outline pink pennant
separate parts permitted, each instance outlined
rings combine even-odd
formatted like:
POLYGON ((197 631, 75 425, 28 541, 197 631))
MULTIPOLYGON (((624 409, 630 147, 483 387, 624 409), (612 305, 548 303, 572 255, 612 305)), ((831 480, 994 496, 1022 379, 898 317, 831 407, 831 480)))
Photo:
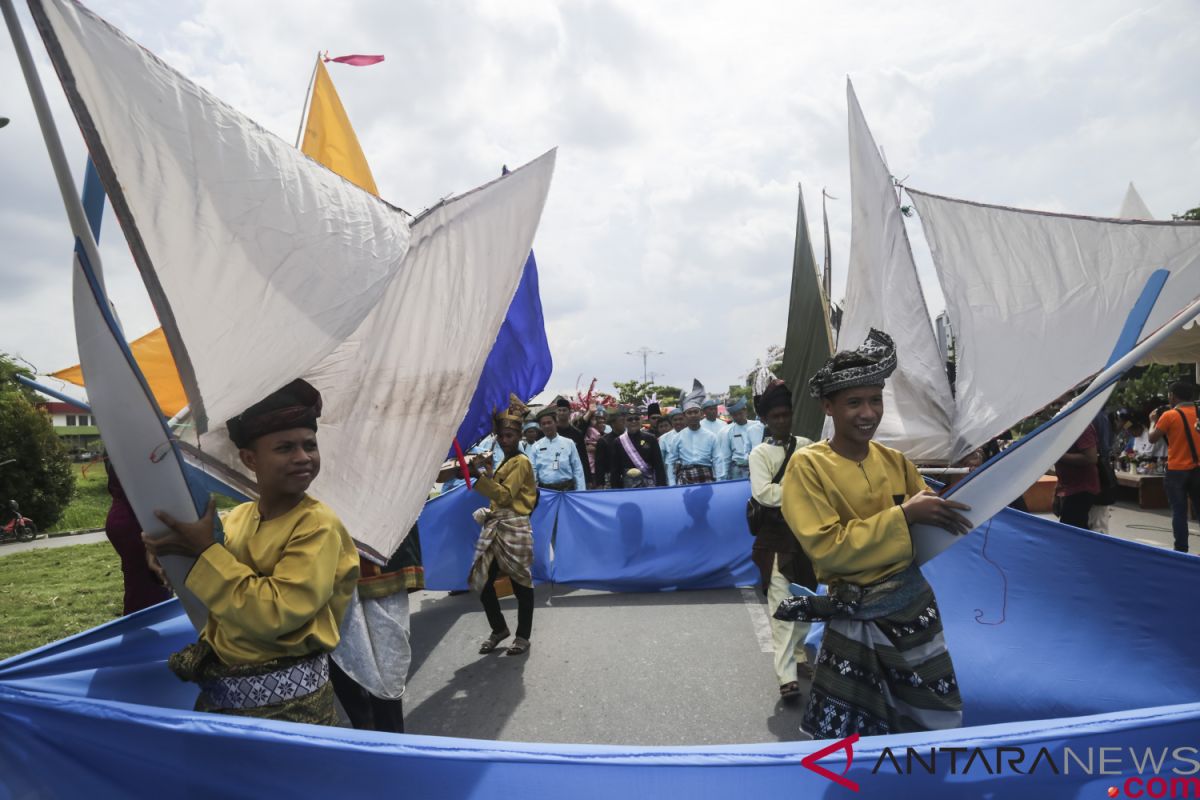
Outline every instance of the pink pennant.
POLYGON ((354 66, 367 66, 376 64, 385 60, 385 56, 381 55, 367 55, 355 54, 330 58, 327 52, 323 59, 326 62, 335 62, 342 63, 354 66))

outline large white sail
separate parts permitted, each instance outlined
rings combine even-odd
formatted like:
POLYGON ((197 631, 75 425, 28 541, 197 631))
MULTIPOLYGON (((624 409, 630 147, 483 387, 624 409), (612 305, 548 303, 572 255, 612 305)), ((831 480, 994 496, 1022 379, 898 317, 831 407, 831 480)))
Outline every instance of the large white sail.
POLYGON ((410 528, 468 403, 529 254, 555 162, 552 152, 522 169, 414 219, 321 166, 188 80, 94 14, 69 0, 31 0, 30 7, 172 347, 205 450, 234 470, 243 470, 224 437, 223 421, 300 375, 321 388, 325 401, 319 437, 327 462, 311 493, 334 506, 357 541, 376 556, 389 556, 410 528))
POLYGON ((399 269, 410 238, 408 216, 321 166, 202 89, 85 8, 63 0, 33 0, 31 8, 171 346, 199 428, 216 426, 320 361, 359 325, 399 269))
POLYGON ((1172 273, 1144 330, 1154 330, 1200 295, 1200 224, 1122 220, 1053 214, 961 201, 909 189, 925 230, 957 339, 955 437, 954 458, 961 457, 1014 423, 1044 407, 1064 391, 1101 369, 1115 346, 1120 321, 1137 298, 1149 275, 1160 267, 1172 273))
POLYGON ((884 444, 899 449, 915 461, 945 461, 951 453, 953 401, 947 376, 938 350, 891 177, 879 153, 851 84, 848 80, 849 135, 852 194, 852 236, 844 311, 839 337, 839 348, 859 347, 872 327, 888 332, 897 344, 898 368, 884 389, 885 414, 876 438, 884 444))
MULTIPOLYGON (((552 152, 480 189, 440 205, 414 222, 412 245, 397 276, 383 298, 354 333, 303 377, 320 390, 325 403, 318 436, 326 467, 311 492, 336 510, 355 540, 383 559, 398 547, 417 518, 442 461, 474 393, 483 366, 515 292, 532 243, 554 167, 556 153, 552 152)), ((239 465, 224 431, 213 431, 201 438, 205 450, 219 454, 225 464, 239 465)))

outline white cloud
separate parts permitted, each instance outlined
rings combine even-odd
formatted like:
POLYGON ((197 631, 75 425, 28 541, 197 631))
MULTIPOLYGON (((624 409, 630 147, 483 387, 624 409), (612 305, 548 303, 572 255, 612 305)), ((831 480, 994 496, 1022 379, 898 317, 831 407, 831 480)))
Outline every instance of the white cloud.
MULTIPOLYGON (((809 219, 820 257, 820 188, 829 188, 837 298, 850 243, 844 80, 851 75, 868 119, 895 173, 921 189, 993 202, 1096 214, 1114 214, 1128 181, 1135 181, 1152 210, 1163 216, 1200 204, 1200 120, 1194 83, 1200 44, 1200 10, 1188 0, 1169 0, 1134 9, 1122 2, 763 4, 737 6, 715 2, 346 2, 247 3, 242 0, 201 0, 153 7, 127 0, 95 0, 92 7, 187 75, 291 142, 316 51, 386 53, 385 63, 367 69, 329 66, 386 199, 414 211, 560 145, 558 170, 535 246, 556 369, 550 388, 569 389, 595 375, 605 384, 641 374, 641 359, 625 353, 644 344, 665 352, 649 361, 661 380, 684 386, 695 375, 715 390, 737 380, 767 348, 784 339, 798 181, 804 181, 809 219)), ((40 366, 59 367, 75 359, 69 309, 68 230, 14 60, 6 48, 0 55, 0 113, 15 119, 0 135, 5 190, 0 198, 0 229, 7 253, 0 280, 21 313, 0 322, 0 350, 18 351, 40 366)), ((102 242, 111 288, 131 335, 156 325, 111 217, 102 242)), ((84 154, 45 56, 39 58, 74 166, 84 154)), ((929 302, 941 303, 918 229, 913 237, 929 302)))

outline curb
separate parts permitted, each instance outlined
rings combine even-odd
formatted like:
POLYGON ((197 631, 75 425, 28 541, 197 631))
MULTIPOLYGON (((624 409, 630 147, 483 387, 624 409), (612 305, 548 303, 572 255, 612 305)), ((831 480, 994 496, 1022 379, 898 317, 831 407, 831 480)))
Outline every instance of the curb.
POLYGON ((102 533, 106 530, 102 527, 99 528, 82 529, 78 530, 53 532, 45 534, 46 538, 58 538, 93 533, 102 533))

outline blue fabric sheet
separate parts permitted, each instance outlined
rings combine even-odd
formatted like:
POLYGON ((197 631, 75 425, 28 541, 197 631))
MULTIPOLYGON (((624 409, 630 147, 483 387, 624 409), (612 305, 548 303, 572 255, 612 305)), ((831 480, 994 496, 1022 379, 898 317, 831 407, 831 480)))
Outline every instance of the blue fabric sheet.
POLYGON ((684 486, 564 494, 558 517, 553 577, 555 582, 608 591, 641 592, 752 586, 760 579, 750 557, 753 540, 747 529, 744 507, 749 496, 748 480, 684 486))
MULTIPOLYGON (((1185 749, 1200 746, 1200 620, 1191 608, 1200 570, 1198 558, 1074 529, 1009 509, 924 567, 938 594, 948 643, 962 688, 967 727, 959 730, 861 739, 846 777, 859 784, 864 797, 1103 798, 1110 786, 1151 796, 1146 785, 1125 783, 1194 768, 1185 749), (904 747, 981 747, 993 767, 998 746, 1024 748, 1026 769, 1043 746, 1059 768, 1026 773, 980 767, 952 773, 944 750, 933 775, 918 768, 909 775, 878 759, 886 745, 905 767, 904 747), (1161 766, 1138 772, 1129 751, 1166 756, 1161 766), (1062 769, 1066 746, 1094 767, 1062 769), (1116 775, 1100 775, 1100 747, 1118 748, 1104 753, 1116 775)), ((417 797, 491 796, 501 787, 519 787, 524 798, 643 796, 731 797, 771 795, 836 798, 851 794, 799 762, 827 744, 819 742, 664 748, 514 743, 377 734, 199 714, 189 711, 195 690, 168 673, 164 659, 194 636, 177 603, 169 602, 0 664, 0 797, 211 796, 340 796, 396 793, 417 797)), ((687 549, 684 520, 696 520, 697 500, 684 501, 683 489, 547 495, 541 507, 557 518, 558 572, 642 586, 651 568, 661 554, 645 544, 655 540, 687 549), (634 520, 638 514, 658 539, 622 540, 622 529, 608 529, 611 549, 592 540, 610 520, 634 520)), ((706 520, 732 519, 744 503, 733 483, 713 485, 706 520)), ((430 503, 425 521, 451 523, 477 500, 467 492, 430 503)), ((698 564, 695 572, 649 581, 660 588, 707 580, 713 564, 698 564)), ((456 534, 466 554, 448 571, 461 573, 473 541, 463 528, 456 534)), ((832 754, 819 762, 840 776, 845 755, 832 754)), ((448 553, 435 553, 437 563, 454 561, 448 553)), ((702 653, 690 668, 704 669, 702 653)), ((681 720, 697 713, 681 708, 681 720)))
POLYGON ((516 393, 523 402, 533 397, 544 389, 552 371, 553 365, 544 325, 536 261, 531 251, 504 321, 486 361, 467 413, 455 437, 464 449, 481 439, 492 430, 492 410, 508 407, 510 393, 516 393))
MULTIPOLYGON (((426 587, 432 590, 452 591, 466 589, 480 527, 471 516, 476 509, 486 507, 489 502, 483 495, 462 486, 429 501, 418 520, 426 587)), ((550 558, 554 522, 562 492, 541 491, 538 505, 531 518, 534 543, 534 562, 531 570, 535 583, 546 583, 552 580, 550 558)))

